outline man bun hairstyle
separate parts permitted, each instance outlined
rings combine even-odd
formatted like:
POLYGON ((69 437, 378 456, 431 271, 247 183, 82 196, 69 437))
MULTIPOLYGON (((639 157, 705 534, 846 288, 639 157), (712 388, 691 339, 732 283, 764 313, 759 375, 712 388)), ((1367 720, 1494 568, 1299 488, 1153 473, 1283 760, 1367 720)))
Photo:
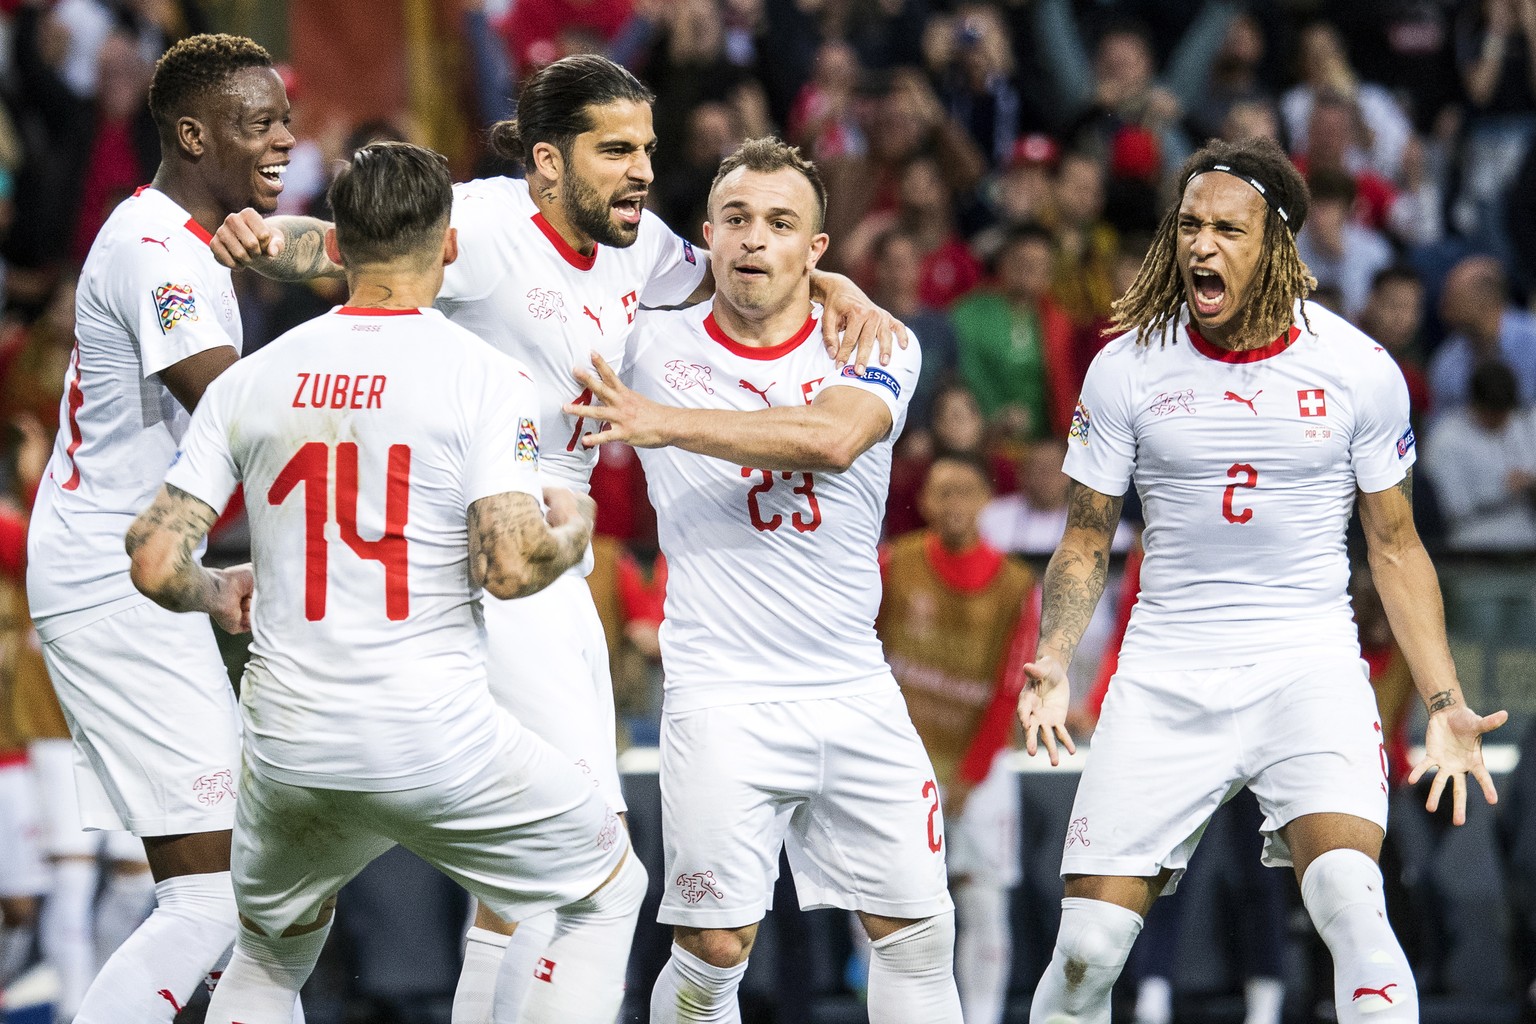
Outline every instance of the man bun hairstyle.
MULTIPOLYGON (((1306 219, 1311 201, 1306 183, 1277 142, 1267 137, 1252 137, 1233 142, 1215 138, 1188 159, 1179 173, 1180 193, 1163 218, 1137 276, 1125 295, 1112 304, 1112 325, 1104 333, 1115 334, 1136 330, 1138 344, 1149 344, 1154 337, 1162 337, 1168 325, 1176 323, 1185 298, 1182 275, 1177 258, 1178 210, 1192 178, 1210 172, 1227 173, 1246 181, 1265 201, 1264 248, 1256 273, 1253 290, 1238 326, 1239 336, 1259 331, 1276 338, 1292 324, 1295 302, 1305 299, 1318 284, 1299 256, 1294 239, 1306 219)), ((1310 327, 1303 304, 1302 320, 1310 327)))
POLYGON ((568 158, 575 137, 593 128, 590 108, 620 101, 653 104, 655 95, 626 68, 599 54, 582 54, 565 57, 537 71, 521 89, 518 99, 517 117, 492 124, 487 145, 494 156, 529 167, 533 164, 533 148, 540 143, 550 143, 568 158))
POLYGON ((333 211, 338 247, 348 265, 383 263, 418 252, 425 258, 438 258, 449 219, 453 200, 451 177, 446 159, 434 151, 405 142, 381 141, 360 148, 333 181, 328 196, 333 211))
POLYGON ((748 140, 722 162, 711 184, 709 192, 709 210, 712 218, 714 206, 713 196, 720 183, 730 174, 740 168, 761 173, 771 173, 788 167, 806 178, 813 190, 816 200, 813 225, 813 232, 822 232, 826 220, 827 194, 825 185, 815 164, 804 157, 798 147, 789 144, 773 135, 748 140))
POLYGON ((198 34, 177 42, 160 57, 155 67, 149 91, 148 104, 162 140, 174 140, 176 120, 192 113, 199 101, 209 94, 220 89, 232 74, 248 68, 271 68, 273 63, 269 51, 248 38, 226 34, 198 34))

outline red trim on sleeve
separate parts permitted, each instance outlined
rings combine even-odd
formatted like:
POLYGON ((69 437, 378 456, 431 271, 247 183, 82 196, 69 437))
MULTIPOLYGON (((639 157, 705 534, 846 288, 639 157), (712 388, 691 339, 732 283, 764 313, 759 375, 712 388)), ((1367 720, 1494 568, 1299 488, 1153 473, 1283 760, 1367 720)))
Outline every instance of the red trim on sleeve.
POLYGON ((151 184, 140 185, 132 194, 132 197, 136 198, 142 195, 147 190, 151 188, 151 184))
POLYGON ((25 747, 14 750, 0 752, 0 769, 26 765, 28 761, 28 753, 25 747))
POLYGON ((421 310, 417 308, 406 308, 398 309, 392 308, 343 306, 336 309, 337 314, 356 316, 390 316, 421 315, 421 310))
POLYGON ((998 675, 993 699, 984 713, 971 743, 957 769, 958 778, 974 786, 986 778, 998 753, 1009 745, 1016 716, 1018 701, 1025 682, 1023 666, 1030 658, 1038 643, 1042 596, 1042 588, 1037 584, 1030 591, 1015 623, 1012 641, 998 675))
POLYGON ((592 256, 585 256, 573 248, 553 226, 549 224, 541 213, 535 213, 531 218, 533 222, 551 243, 559 254, 569 265, 584 272, 592 270, 598 255, 599 247, 595 241, 592 256))
POLYGON ((204 245, 210 245, 213 239, 213 235, 194 219, 189 217, 184 226, 187 230, 200 240, 204 245))
POLYGON ((1280 354, 1288 349, 1300 335, 1300 328, 1292 325, 1287 332, 1262 348, 1242 351, 1233 351, 1217 346, 1204 338, 1191 322, 1186 327, 1187 333, 1196 351, 1208 358, 1225 363, 1242 364, 1264 360, 1280 354))
POLYGON ((1096 722, 1099 718, 1111 679, 1117 670, 1119 653, 1133 608, 1139 599, 1139 583, 1144 551, 1139 544, 1128 553, 1122 583, 1120 605, 1112 634, 1107 638, 1098 674, 1093 687, 1085 701, 1085 708, 1096 722))
POLYGON ((749 359, 766 361, 779 358, 792 352, 810 336, 817 323, 813 313, 796 333, 785 341, 772 346, 762 347, 747 346, 729 337, 718 324, 711 311, 706 317, 703 323, 707 333, 711 338, 734 354, 749 359))

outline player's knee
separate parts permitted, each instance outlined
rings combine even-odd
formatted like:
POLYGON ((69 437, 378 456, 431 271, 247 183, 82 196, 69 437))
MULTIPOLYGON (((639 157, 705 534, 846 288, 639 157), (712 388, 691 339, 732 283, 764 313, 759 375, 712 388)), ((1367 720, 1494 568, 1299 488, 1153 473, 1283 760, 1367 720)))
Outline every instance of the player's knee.
POLYGON ((1063 899, 1063 917, 1056 948, 1066 962, 1070 982, 1073 972, 1081 974, 1089 968, 1110 968, 1117 971, 1122 967, 1142 926, 1143 918, 1131 910, 1106 902, 1093 900, 1063 899))
POLYGON ((937 968, 948 970, 953 961, 956 933, 955 915, 952 910, 941 914, 914 921, 873 941, 871 945, 872 956, 895 971, 908 973, 937 968))
POLYGON ((674 939, 680 947, 711 966, 722 969, 734 967, 746 961, 755 942, 757 924, 737 929, 675 929, 674 939))

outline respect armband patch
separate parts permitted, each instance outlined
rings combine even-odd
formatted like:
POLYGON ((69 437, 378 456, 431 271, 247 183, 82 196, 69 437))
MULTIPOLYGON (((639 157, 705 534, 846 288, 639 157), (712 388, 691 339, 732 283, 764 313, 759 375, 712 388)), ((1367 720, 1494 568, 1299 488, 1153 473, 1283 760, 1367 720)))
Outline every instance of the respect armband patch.
POLYGON ((875 367, 867 367, 861 375, 852 363, 844 366, 840 373, 842 377, 859 380, 879 385, 890 391, 893 396, 899 398, 901 391, 901 385, 890 373, 875 367))

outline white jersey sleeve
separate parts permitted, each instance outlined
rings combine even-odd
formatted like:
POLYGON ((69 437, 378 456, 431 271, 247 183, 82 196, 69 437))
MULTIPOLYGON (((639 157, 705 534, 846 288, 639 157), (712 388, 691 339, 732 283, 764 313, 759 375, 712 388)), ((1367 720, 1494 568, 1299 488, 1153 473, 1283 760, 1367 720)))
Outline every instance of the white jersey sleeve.
POLYGON ((1350 440, 1350 455, 1360 490, 1369 493, 1385 490, 1401 481, 1416 460, 1415 436, 1409 420, 1409 398, 1405 381, 1400 369, 1387 352, 1377 350, 1374 371, 1361 374, 1355 400, 1359 404, 1354 433, 1350 440))
POLYGON ((648 211, 643 211, 640 229, 641 235, 636 244, 646 245, 651 254, 650 275, 639 295, 642 305, 650 307, 676 306, 686 301, 700 285, 706 271, 707 254, 696 249, 690 242, 674 233, 660 218, 648 211))
POLYGON ((230 372, 228 371, 209 386, 192 417, 178 453, 166 477, 166 483, 194 496, 218 512, 222 512, 240 481, 239 472, 230 448, 226 404, 230 372))
MULTIPOLYGON (((909 331, 907 347, 895 346, 889 366, 868 365, 862 375, 858 373, 852 363, 843 366, 838 373, 824 388, 837 387, 851 387, 874 395, 883 401, 892 415, 892 436, 898 436, 904 426, 907 410, 921 370, 921 350, 916 336, 909 331)), ((822 315, 819 306, 816 315, 822 315)))
POLYGON ((439 302, 469 302, 485 298, 506 278, 511 264, 502 241, 505 235, 503 220, 517 215, 504 189, 497 186, 503 179, 486 179, 455 184, 450 224, 457 234, 459 257, 445 267, 443 284, 438 297, 439 302))
POLYGON ((231 338, 212 311, 223 290, 208 278, 197 265, 154 246, 143 245, 136 253, 137 259, 118 286, 122 289, 118 306, 133 322, 125 325, 138 344, 143 376, 148 377, 199 352, 220 347, 234 347, 231 338))
POLYGON ((1134 355, 1134 337, 1128 336, 1112 342, 1095 357, 1086 376, 1070 427, 1064 469, 1068 476, 1105 495, 1118 496, 1126 493, 1137 465, 1137 446, 1134 417, 1130 397, 1131 377, 1126 370, 1134 355))
POLYGON ((482 498, 507 493, 524 493, 540 499, 542 492, 539 473, 539 436, 537 422, 538 399, 532 380, 508 358, 497 358, 491 362, 496 378, 483 393, 492 400, 483 403, 476 420, 478 428, 471 438, 465 464, 465 508, 482 498))

